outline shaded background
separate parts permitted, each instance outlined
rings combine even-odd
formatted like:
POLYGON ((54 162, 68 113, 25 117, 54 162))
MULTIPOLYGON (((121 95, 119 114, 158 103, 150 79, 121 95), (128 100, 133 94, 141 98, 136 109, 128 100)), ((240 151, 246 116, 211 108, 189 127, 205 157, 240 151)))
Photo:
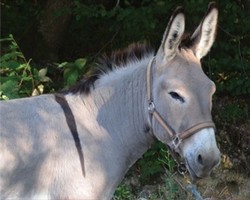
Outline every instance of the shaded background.
MULTIPOLYGON (((119 1, 101 0, 16 0, 11 1, 1 0, 1 38, 7 37, 11 33, 15 38, 26 58, 32 58, 34 63, 41 64, 74 60, 80 57, 85 57, 90 62, 104 52, 109 52, 116 49, 125 47, 132 42, 139 41, 147 41, 154 47, 158 47, 172 10, 178 5, 182 5, 185 9, 186 13, 186 30, 191 33, 200 21, 207 7, 209 1, 205 0, 174 1, 168 0, 123 0, 119 1)), ((211 52, 204 61, 204 66, 213 80, 222 83, 216 87, 222 87, 223 93, 227 92, 231 94, 244 95, 250 93, 249 66, 250 54, 249 50, 250 42, 250 0, 219 0, 218 4, 220 12, 218 34, 217 40, 211 52)))

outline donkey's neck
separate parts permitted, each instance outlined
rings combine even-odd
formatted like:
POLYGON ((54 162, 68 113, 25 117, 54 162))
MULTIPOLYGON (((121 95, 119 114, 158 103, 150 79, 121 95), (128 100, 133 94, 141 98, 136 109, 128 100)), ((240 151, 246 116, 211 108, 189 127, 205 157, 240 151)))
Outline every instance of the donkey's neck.
POLYGON ((151 143, 152 137, 149 132, 147 104, 146 89, 146 69, 149 59, 145 59, 140 62, 134 63, 127 67, 119 69, 105 75, 99 80, 95 86, 96 88, 92 93, 92 97, 98 110, 96 119, 99 125, 103 127, 110 135, 116 143, 120 143, 121 147, 125 147, 127 148, 122 150, 128 152, 128 156, 132 163, 140 157, 149 147, 151 143))
MULTIPOLYGON (((102 170, 105 174, 106 184, 102 190, 102 194, 112 195, 116 187, 122 179, 132 164, 140 158, 149 148, 152 144, 154 140, 149 128, 148 121, 146 90, 146 69, 149 58, 135 64, 139 66, 129 66, 112 72, 101 77, 95 84, 95 89, 91 91, 91 93, 83 98, 84 104, 90 109, 89 113, 90 117, 93 117, 97 128, 95 126, 95 134, 93 137, 105 138, 104 140, 98 143, 100 149, 99 156, 101 157, 105 157, 105 165, 102 170)), ((94 166, 97 163, 93 163, 94 166)))

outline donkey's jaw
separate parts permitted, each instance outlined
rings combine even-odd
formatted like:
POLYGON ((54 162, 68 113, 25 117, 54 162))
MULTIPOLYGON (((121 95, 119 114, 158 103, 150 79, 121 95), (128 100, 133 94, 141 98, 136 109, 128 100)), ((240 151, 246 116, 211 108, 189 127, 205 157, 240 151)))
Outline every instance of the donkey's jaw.
POLYGON ((185 160, 186 164, 186 166, 193 180, 197 179, 198 178, 202 178, 207 176, 211 174, 212 169, 218 165, 219 165, 220 161, 220 152, 218 148, 216 143, 214 130, 211 128, 205 128, 191 136, 190 138, 186 139, 186 141, 184 140, 182 148, 182 154, 185 160))

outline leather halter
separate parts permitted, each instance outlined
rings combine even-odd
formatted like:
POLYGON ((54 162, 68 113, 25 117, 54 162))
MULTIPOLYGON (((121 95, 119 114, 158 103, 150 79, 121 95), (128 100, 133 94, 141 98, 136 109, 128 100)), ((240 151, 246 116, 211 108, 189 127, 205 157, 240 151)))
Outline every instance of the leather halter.
POLYGON ((147 78, 146 76, 147 82, 147 91, 148 109, 149 113, 152 118, 154 117, 156 121, 160 123, 160 124, 166 131, 169 135, 171 139, 171 143, 170 147, 172 150, 176 150, 179 146, 183 140, 189 137, 202 129, 207 128, 211 128, 215 129, 215 124, 211 121, 207 121, 199 123, 191 127, 180 133, 175 132, 162 117, 158 111, 157 111, 152 97, 151 86, 152 79, 151 75, 153 62, 155 61, 155 57, 153 57, 150 61, 147 67, 147 78))

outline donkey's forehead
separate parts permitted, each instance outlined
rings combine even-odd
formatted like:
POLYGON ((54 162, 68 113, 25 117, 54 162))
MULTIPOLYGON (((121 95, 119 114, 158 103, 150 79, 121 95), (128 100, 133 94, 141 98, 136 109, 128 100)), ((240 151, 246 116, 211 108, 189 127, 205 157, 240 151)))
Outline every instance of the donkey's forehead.
POLYGON ((161 69, 166 69, 170 71, 175 70, 180 70, 179 68, 185 67, 184 70, 187 70, 188 68, 188 71, 192 70, 196 71, 196 70, 200 71, 201 67, 201 65, 200 61, 194 54, 192 50, 188 49, 183 49, 183 48, 178 50, 175 56, 172 60, 169 61, 163 60, 161 64, 159 64, 165 66, 161 69), (194 67, 189 67, 192 66, 194 67))
POLYGON ((176 59, 183 60, 199 64, 200 66, 200 61, 195 55, 193 51, 193 50, 186 48, 180 48, 177 52, 176 59))
POLYGON ((213 83, 206 75, 203 71, 201 65, 200 61, 196 58, 192 51, 187 49, 181 49, 172 60, 171 62, 167 63, 165 67, 166 73, 165 72, 166 78, 170 80, 168 81, 173 81, 170 79, 174 79, 178 82, 181 82, 185 84, 192 85, 196 88, 197 87, 207 86, 208 88, 213 87, 213 83))
POLYGON ((174 71, 176 71, 176 73, 181 73, 182 76, 189 76, 193 74, 199 74, 203 77, 204 73, 201 67, 201 63, 200 62, 196 57, 193 52, 193 51, 186 49, 180 49, 173 60, 167 64, 170 67, 168 68, 173 68, 174 71))

